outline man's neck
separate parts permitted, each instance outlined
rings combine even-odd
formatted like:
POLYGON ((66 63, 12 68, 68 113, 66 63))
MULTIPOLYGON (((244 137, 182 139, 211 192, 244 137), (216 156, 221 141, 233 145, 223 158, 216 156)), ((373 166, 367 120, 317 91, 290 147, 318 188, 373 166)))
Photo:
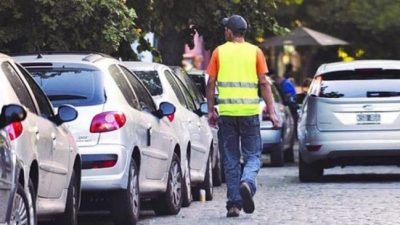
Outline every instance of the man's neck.
POLYGON ((232 41, 234 43, 241 43, 245 42, 245 41, 244 37, 234 37, 232 41))

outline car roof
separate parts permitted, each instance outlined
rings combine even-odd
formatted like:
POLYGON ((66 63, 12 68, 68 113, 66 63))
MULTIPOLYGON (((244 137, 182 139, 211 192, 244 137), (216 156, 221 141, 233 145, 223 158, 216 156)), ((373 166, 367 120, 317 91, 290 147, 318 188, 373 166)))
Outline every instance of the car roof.
POLYGON ((77 52, 73 52, 69 53, 67 52, 65 53, 33 53, 13 55, 12 57, 17 61, 21 63, 27 62, 36 63, 48 62, 57 63, 86 63, 91 64, 103 59, 110 59, 117 60, 108 55, 100 53, 93 53, 77 52))
POLYGON ((132 61, 124 61, 123 64, 124 65, 130 69, 132 69, 138 71, 143 71, 156 70, 160 68, 161 67, 168 67, 162 64, 151 62, 132 61))
POLYGON ((204 70, 192 69, 186 72, 190 75, 199 75, 203 76, 205 75, 205 71, 204 70))
POLYGON ((354 60, 356 61, 346 62, 338 62, 322 64, 317 70, 316 75, 332 72, 348 70, 365 69, 387 69, 400 70, 400 60, 354 60))

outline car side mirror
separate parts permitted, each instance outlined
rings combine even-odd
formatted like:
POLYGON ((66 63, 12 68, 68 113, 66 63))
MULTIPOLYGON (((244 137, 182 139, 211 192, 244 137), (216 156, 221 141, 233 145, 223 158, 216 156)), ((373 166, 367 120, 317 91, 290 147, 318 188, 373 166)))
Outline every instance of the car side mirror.
POLYGON ((202 102, 200 105, 199 110, 198 110, 200 115, 207 115, 208 113, 208 106, 207 102, 202 102))
POLYGON ((78 115, 78 113, 76 109, 73 106, 69 105, 62 105, 58 107, 58 112, 56 116, 55 115, 56 121, 55 121, 57 125, 61 125, 63 123, 72 121, 76 119, 78 115))
POLYGON ((160 117, 173 115, 175 113, 176 109, 174 105, 168 102, 161 102, 159 106, 159 108, 158 113, 160 117))
POLYGON ((27 114, 25 110, 22 106, 14 104, 4 105, 1 111, 0 120, 0 129, 1 129, 12 123, 16 122, 20 122, 24 120, 26 118, 27 114))

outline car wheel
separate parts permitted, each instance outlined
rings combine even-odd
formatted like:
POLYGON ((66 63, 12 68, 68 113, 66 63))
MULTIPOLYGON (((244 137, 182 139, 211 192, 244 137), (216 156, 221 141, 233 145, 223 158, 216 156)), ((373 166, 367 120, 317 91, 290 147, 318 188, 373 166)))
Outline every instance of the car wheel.
POLYGON ((173 215, 177 214, 180 210, 182 205, 182 190, 183 182, 182 175, 179 158, 175 153, 173 157, 170 168, 168 178, 167 191, 158 198, 153 200, 152 205, 153 205, 153 209, 157 215, 173 215))
POLYGON ((56 224, 67 225, 77 225, 78 223, 78 215, 79 197, 78 182, 77 180, 75 171, 73 171, 71 175, 71 177, 68 189, 66 205, 65 212, 56 218, 56 224))
POLYGON ((190 172, 189 161, 187 158, 185 164, 186 170, 184 178, 185 183, 182 186, 182 205, 183 207, 187 207, 190 206, 191 203, 193 198, 192 199, 191 184, 191 177, 190 172))
POLYGON ((299 156, 299 178, 301 182, 308 182, 317 181, 323 174, 323 168, 308 164, 305 162, 303 160, 301 156, 299 156))
POLYGON ((271 158, 271 165, 274 166, 280 167, 284 165, 284 148, 283 143, 280 143, 275 146, 270 154, 271 158))
POLYGON ((13 201, 11 216, 10 220, 10 224, 27 225, 36 225, 35 204, 33 204, 34 197, 33 186, 31 182, 30 181, 29 189, 29 193, 26 192, 22 184, 18 182, 16 194, 13 201), (32 201, 30 203, 29 198, 30 197, 32 201))
POLYGON ((135 161, 132 159, 130 163, 129 173, 128 180, 128 185, 126 190, 122 190, 115 192, 112 198, 112 206, 111 211, 113 218, 115 224, 120 225, 135 225, 138 221, 139 217, 140 201, 139 192, 138 169, 135 161))
POLYGON ((212 164, 212 157, 210 153, 209 159, 208 157, 206 172, 204 181, 202 185, 202 189, 206 190, 205 191, 206 196, 206 200, 209 201, 213 199, 213 181, 212 164))
POLYGON ((290 141, 290 145, 286 150, 285 148, 284 155, 284 161, 286 162, 293 163, 295 161, 294 158, 294 151, 293 149, 295 141, 295 135, 293 134, 290 141))
POLYGON ((214 166, 212 173, 213 173, 213 185, 216 186, 221 186, 222 182, 222 173, 223 173, 221 165, 220 153, 218 151, 215 164, 215 168, 214 166))

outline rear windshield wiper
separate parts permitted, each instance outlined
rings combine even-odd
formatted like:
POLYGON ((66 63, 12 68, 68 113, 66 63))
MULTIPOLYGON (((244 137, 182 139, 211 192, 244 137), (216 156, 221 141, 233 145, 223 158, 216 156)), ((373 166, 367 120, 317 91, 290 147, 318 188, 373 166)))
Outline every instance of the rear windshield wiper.
POLYGON ((76 95, 48 95, 48 98, 52 101, 63 100, 80 99, 87 99, 87 97, 86 96, 76 95))
POLYGON ((368 91, 367 93, 367 97, 389 97, 400 96, 400 92, 392 91, 368 91))

